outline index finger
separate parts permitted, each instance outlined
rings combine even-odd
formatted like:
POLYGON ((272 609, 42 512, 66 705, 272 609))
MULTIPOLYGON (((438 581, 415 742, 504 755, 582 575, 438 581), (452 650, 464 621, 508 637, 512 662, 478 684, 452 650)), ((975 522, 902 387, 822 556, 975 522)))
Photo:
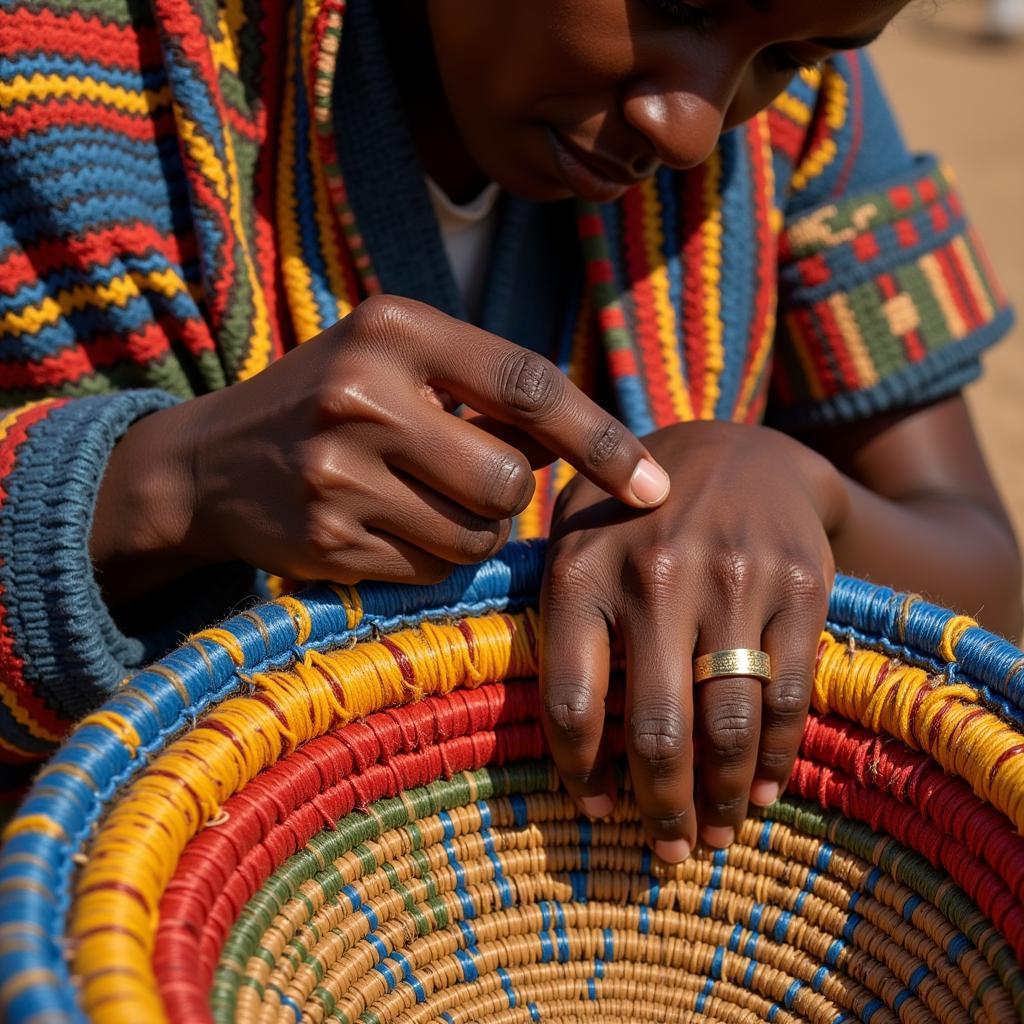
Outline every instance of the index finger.
POLYGON ((417 346, 410 354, 425 383, 441 386, 456 399, 493 418, 522 429, 553 454, 564 459, 600 488, 633 507, 650 508, 663 503, 671 485, 668 475, 631 431, 577 388, 553 363, 536 353, 422 305, 410 302, 406 307, 409 317, 424 318, 415 334, 433 337, 435 344, 417 346))

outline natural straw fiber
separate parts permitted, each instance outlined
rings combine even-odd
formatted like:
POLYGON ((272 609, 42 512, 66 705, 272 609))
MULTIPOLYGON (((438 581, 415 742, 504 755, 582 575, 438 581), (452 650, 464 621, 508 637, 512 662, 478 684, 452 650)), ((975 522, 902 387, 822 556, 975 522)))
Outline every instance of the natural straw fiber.
MULTIPOLYGON (((435 587, 318 587, 265 604, 204 633, 130 681, 81 725, 42 774, 8 830, 0 858, 0 1018, 13 1024, 101 1023, 436 1024, 621 1021, 1008 1024, 1024 1017, 1024 654, 970 622, 918 600, 852 580, 838 581, 819 651, 811 716, 787 794, 744 826, 728 851, 697 850, 687 863, 669 868, 647 851, 628 784, 609 821, 584 820, 559 786, 538 721, 535 601, 544 548, 513 544, 500 557, 435 587)), ((621 695, 609 702, 608 743, 622 753, 621 695)))

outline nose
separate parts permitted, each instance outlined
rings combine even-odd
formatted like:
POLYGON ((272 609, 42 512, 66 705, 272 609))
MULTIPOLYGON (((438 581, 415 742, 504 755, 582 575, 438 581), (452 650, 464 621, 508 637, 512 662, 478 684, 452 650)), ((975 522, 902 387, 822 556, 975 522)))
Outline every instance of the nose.
POLYGON ((703 163, 712 154, 721 133, 728 104, 706 99, 692 91, 676 88, 666 88, 653 80, 636 84, 623 99, 622 109, 625 120, 646 138, 659 162, 678 170, 685 170, 703 163))

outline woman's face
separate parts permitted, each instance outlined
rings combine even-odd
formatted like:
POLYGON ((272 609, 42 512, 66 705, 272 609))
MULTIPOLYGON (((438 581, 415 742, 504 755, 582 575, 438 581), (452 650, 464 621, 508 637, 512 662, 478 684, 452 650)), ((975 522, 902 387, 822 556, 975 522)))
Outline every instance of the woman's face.
POLYGON ((548 202, 574 195, 597 201, 610 201, 663 164, 685 170, 709 157, 722 131, 743 122, 768 105, 802 65, 813 65, 837 50, 860 47, 876 37, 908 0, 512 0, 428 0, 427 6, 437 63, 452 117, 471 158, 484 174, 520 196, 548 202))

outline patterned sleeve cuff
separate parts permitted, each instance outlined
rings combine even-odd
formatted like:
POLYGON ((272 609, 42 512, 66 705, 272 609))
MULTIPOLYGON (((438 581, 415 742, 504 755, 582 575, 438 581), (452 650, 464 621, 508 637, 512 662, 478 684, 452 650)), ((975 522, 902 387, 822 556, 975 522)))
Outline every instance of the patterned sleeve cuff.
MULTIPOLYGON (((176 401, 163 391, 143 390, 89 398, 44 400, 0 416, 0 762, 43 758, 59 741, 70 723, 97 704, 128 671, 162 652, 154 649, 159 637, 123 632, 109 612, 96 581, 88 550, 95 500, 106 463, 116 443, 134 421, 176 401)), ((221 606, 221 612, 246 591, 233 568, 224 575, 234 592, 221 606)), ((200 589, 202 610, 213 616, 209 598, 224 589, 221 581, 200 589)), ((253 570, 245 570, 245 579, 252 584, 253 570)), ((168 647, 179 637, 165 637, 168 647)))
POLYGON ((1014 317, 966 218, 949 172, 930 158, 918 158, 911 177, 801 215, 787 225, 780 242, 779 317, 770 420, 788 428, 855 420, 892 409, 920 404, 956 392, 980 373, 978 355, 1007 332, 1014 317))

